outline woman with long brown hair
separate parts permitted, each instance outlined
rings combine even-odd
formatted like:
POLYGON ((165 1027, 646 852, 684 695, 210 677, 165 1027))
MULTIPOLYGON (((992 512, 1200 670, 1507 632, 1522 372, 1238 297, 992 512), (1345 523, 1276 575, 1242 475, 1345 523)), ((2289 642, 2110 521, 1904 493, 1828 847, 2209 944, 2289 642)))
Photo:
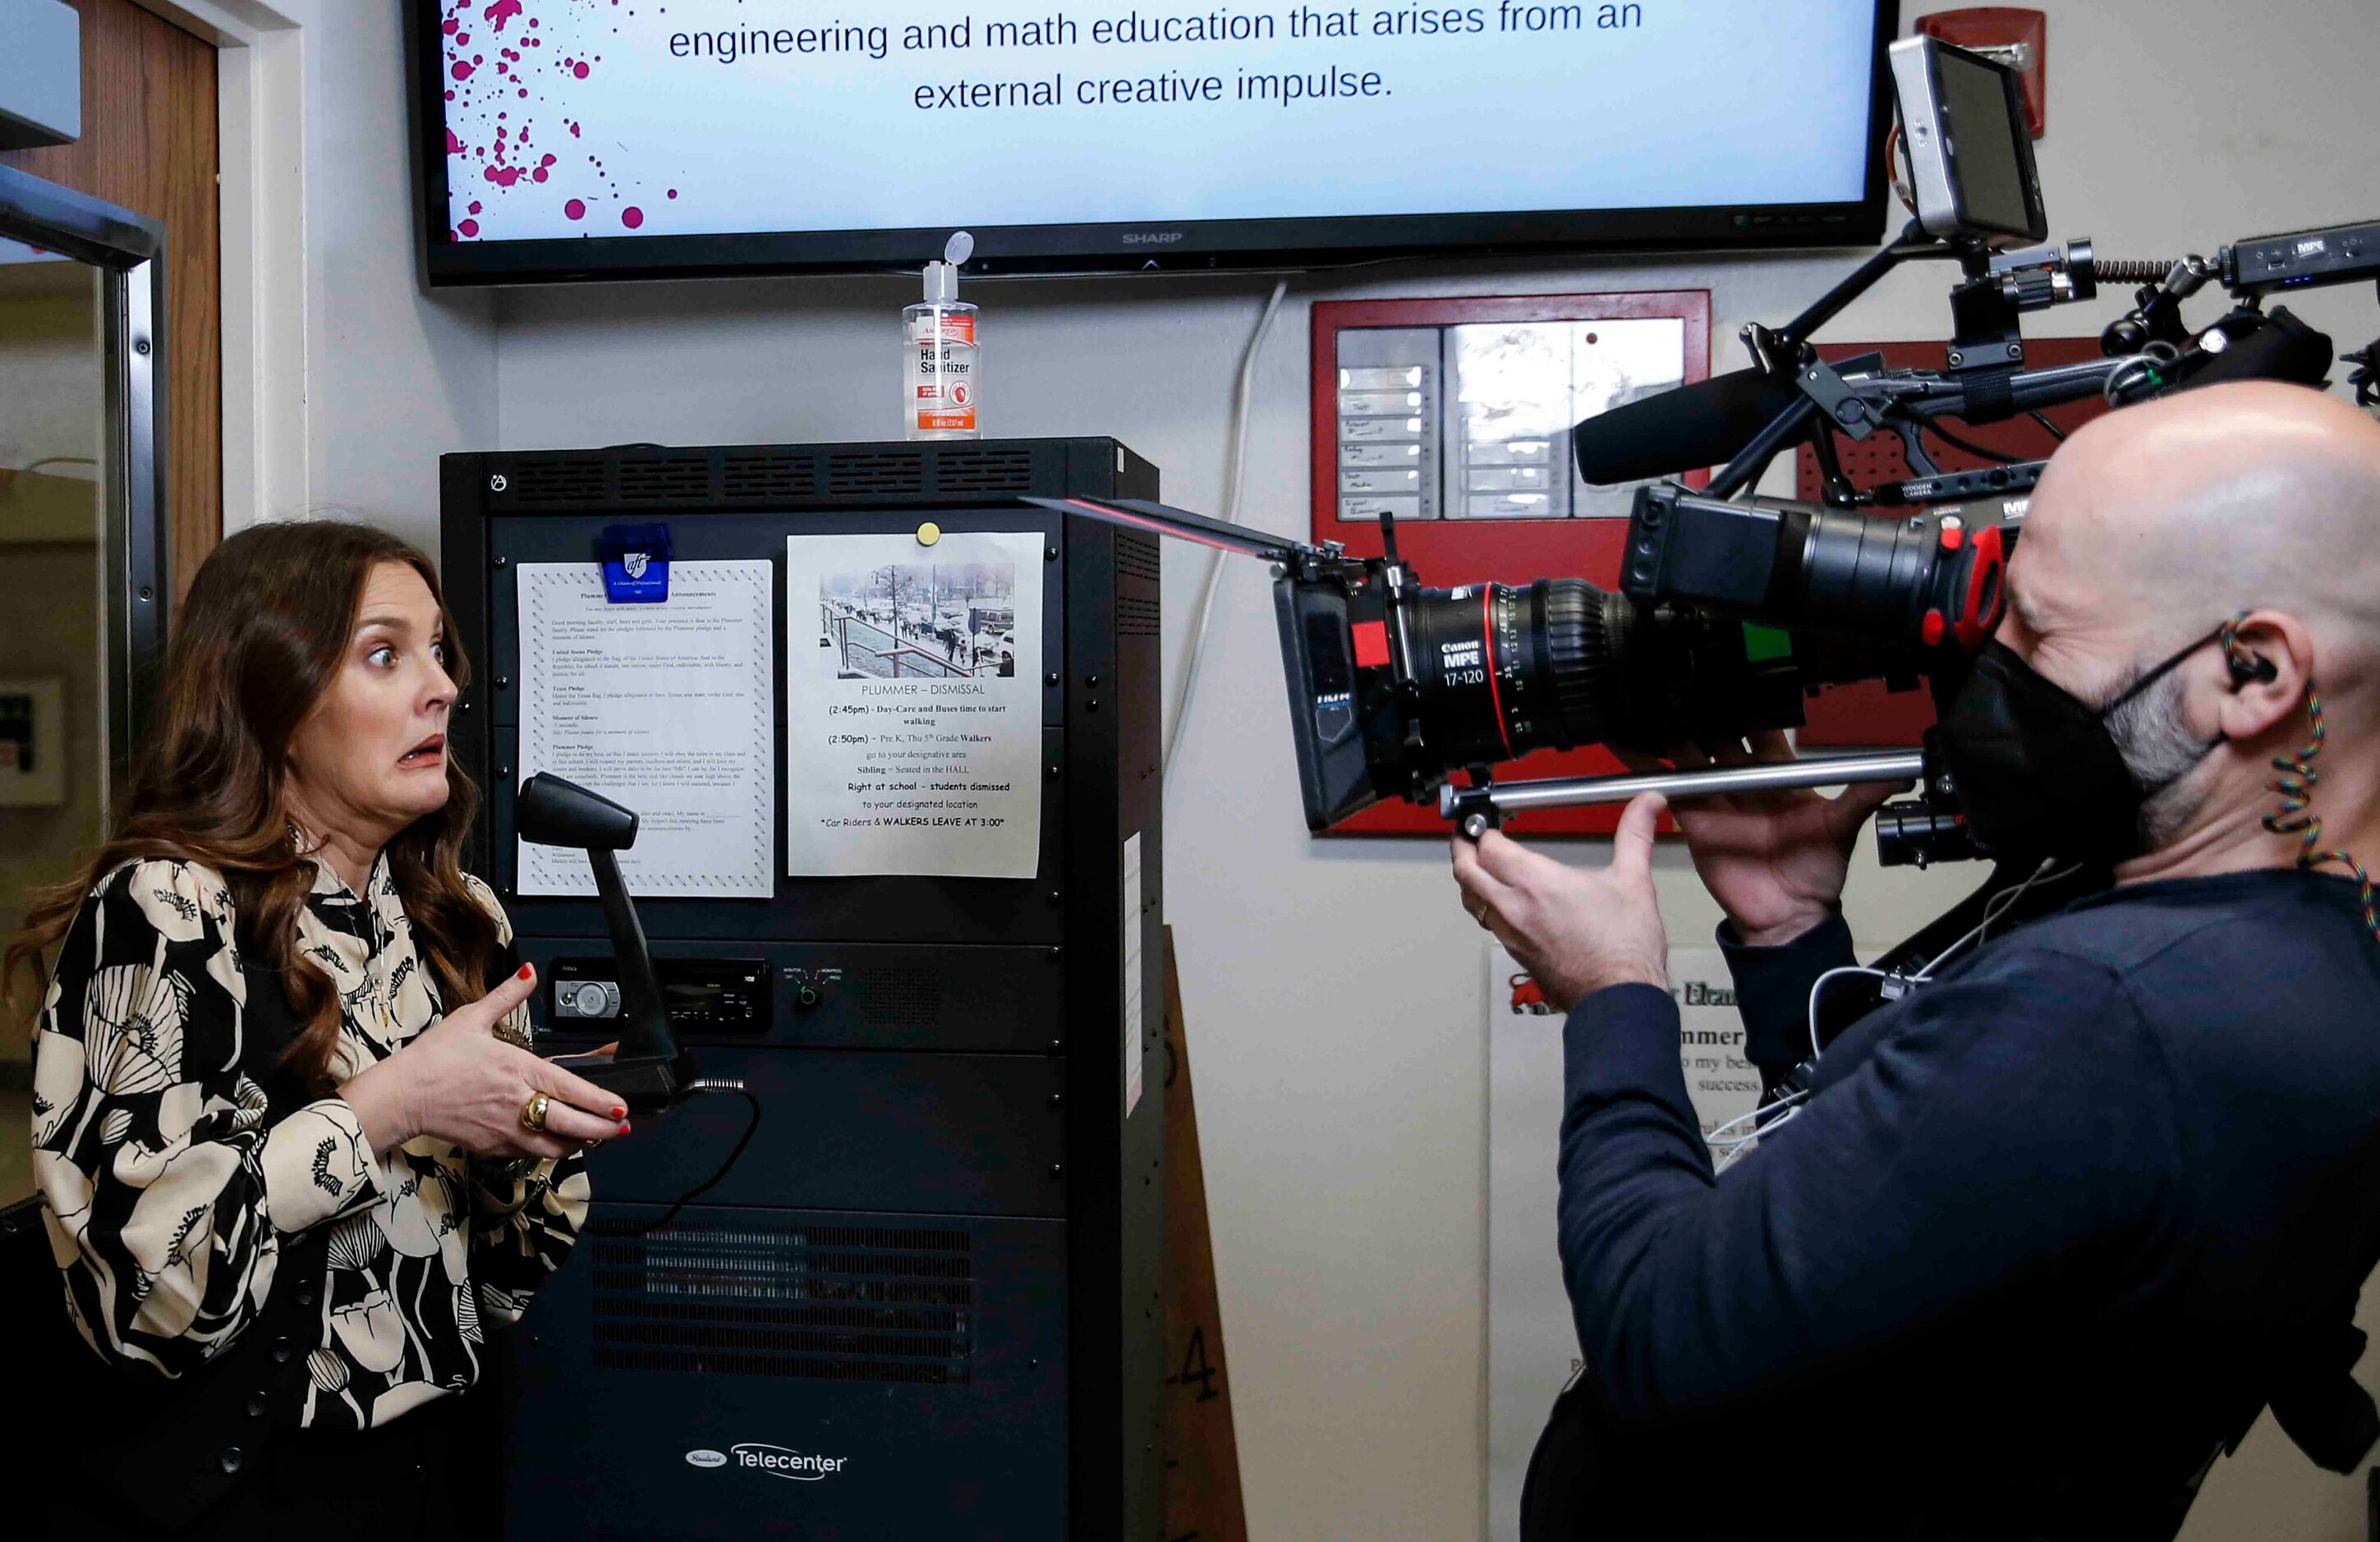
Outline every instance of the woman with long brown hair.
POLYGON ((11 984, 55 950, 34 1038, 33 1148, 53 1254, 79 1347, 60 1320, 44 1387, 17 1407, 79 1410, 42 1443, 45 1468, 30 1501, 43 1537, 416 1537, 476 1535, 493 1523, 482 1488, 494 1450, 466 1434, 461 1397, 488 1373, 490 1321, 509 1321, 571 1248, 587 1205, 584 1147, 628 1128, 617 1099, 528 1051, 526 1002, 534 984, 492 892, 459 865, 478 793, 443 750, 447 714, 466 677, 431 563, 399 539, 361 526, 315 520, 262 526, 227 539, 195 576, 168 654, 157 722, 115 830, 72 882, 41 894, 5 960, 11 984))

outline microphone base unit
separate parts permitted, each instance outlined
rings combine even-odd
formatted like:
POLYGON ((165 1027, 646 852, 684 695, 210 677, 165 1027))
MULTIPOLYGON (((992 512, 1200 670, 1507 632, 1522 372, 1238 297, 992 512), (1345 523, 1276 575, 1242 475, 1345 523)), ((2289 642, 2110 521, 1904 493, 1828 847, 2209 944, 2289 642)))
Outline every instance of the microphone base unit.
POLYGON ((675 1055, 597 1056, 593 1054, 555 1056, 554 1064, 617 1096, 634 1114, 659 1113, 679 1101, 696 1080, 692 1057, 682 1051, 675 1055))

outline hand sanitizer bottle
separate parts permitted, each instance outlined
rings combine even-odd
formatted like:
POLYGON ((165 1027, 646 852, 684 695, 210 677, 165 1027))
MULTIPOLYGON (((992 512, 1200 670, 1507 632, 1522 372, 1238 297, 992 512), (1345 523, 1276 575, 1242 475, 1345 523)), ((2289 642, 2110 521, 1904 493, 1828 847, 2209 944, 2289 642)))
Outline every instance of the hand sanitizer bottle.
POLYGON ((905 437, 910 441, 974 439, 979 437, 980 358, 977 329, 977 306, 957 299, 958 270, 974 250, 972 236, 963 231, 950 237, 944 260, 926 266, 923 300, 904 310, 905 437))

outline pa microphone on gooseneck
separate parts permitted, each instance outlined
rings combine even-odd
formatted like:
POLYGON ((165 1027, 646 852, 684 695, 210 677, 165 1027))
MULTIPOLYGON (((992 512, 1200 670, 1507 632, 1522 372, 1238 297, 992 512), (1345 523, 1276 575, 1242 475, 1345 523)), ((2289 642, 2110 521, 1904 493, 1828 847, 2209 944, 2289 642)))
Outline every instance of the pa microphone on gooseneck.
POLYGON ((1610 485, 1675 475, 1729 463, 1774 420, 1794 406, 1799 393, 1794 379, 1751 369, 1726 374, 1630 403, 1582 421, 1572 432, 1581 478, 1591 484, 1610 485))

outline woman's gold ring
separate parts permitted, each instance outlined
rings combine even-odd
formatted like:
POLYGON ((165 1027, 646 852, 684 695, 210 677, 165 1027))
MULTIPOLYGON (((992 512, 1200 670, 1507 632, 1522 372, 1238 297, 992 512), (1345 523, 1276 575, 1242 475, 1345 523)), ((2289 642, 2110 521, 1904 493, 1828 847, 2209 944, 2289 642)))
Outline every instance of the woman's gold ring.
POLYGON ((531 1132, 541 1133, 545 1132, 550 1100, 548 1094, 540 1091, 532 1094, 523 1106, 519 1116, 521 1125, 531 1132))

